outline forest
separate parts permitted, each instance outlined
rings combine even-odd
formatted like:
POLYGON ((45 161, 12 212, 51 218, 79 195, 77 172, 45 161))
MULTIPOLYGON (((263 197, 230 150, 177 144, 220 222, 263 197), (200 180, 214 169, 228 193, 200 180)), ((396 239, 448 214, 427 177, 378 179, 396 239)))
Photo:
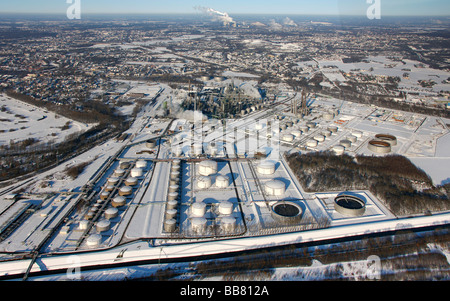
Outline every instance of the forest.
POLYGON ((433 186, 431 179, 425 172, 418 168, 406 157, 399 155, 389 155, 381 157, 358 155, 354 157, 345 154, 339 156, 327 151, 302 154, 295 153, 287 156, 286 159, 305 191, 312 192, 340 191, 351 190, 369 190, 389 208, 396 216, 405 216, 415 214, 431 214, 431 212, 450 210, 450 201, 449 197, 450 185, 438 186, 433 186))

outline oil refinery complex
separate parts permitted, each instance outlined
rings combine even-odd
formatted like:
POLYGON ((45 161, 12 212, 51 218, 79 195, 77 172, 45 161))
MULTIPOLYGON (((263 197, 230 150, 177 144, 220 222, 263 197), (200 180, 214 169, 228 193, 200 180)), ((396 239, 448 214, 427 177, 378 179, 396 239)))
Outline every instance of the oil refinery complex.
POLYGON ((265 247, 331 239, 378 232, 449 224, 450 213, 442 212, 405 219, 394 215, 369 190, 321 192, 305 192, 284 158, 292 152, 331 151, 337 154, 367 154, 378 156, 393 153, 419 157, 423 152, 436 153, 438 139, 448 136, 448 128, 439 128, 442 119, 346 102, 324 97, 285 92, 280 94, 272 101, 259 102, 233 119, 208 119, 200 114, 192 120, 177 118, 155 118, 151 104, 137 118, 126 139, 93 148, 98 162, 93 171, 82 175, 87 179, 81 186, 68 182, 66 188, 56 193, 23 194, 19 197, 14 193, 20 185, 3 189, 0 198, 0 276, 7 278, 26 278, 49 273, 60 273, 63 278, 67 269, 73 266, 72 255, 76 255, 80 269, 100 269, 121 265, 135 265, 237 252, 265 247))

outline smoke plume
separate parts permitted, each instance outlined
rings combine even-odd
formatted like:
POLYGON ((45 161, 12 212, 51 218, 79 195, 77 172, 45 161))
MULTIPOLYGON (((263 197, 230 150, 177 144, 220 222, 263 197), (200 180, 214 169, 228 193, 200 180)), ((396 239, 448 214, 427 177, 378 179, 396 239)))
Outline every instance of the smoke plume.
POLYGON ((196 6, 193 8, 212 17, 214 21, 221 21, 224 25, 235 24, 235 22, 226 12, 222 12, 215 10, 211 8, 199 6, 196 6))

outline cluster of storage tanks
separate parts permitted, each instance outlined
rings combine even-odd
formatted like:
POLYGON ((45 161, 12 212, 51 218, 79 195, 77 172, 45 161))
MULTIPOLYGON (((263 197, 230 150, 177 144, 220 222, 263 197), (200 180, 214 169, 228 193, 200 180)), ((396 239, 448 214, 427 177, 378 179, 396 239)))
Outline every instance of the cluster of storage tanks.
POLYGON ((100 194, 100 197, 87 213, 84 220, 80 221, 78 229, 84 231, 89 229, 90 221, 96 217, 95 226, 96 233, 89 236, 86 241, 87 247, 95 247, 99 246, 103 237, 102 233, 104 234, 111 229, 112 224, 112 220, 119 216, 120 212, 119 208, 126 205, 128 197, 132 197, 133 193, 133 188, 137 186, 143 177, 147 164, 146 160, 140 160, 135 163, 123 161, 119 163, 119 165, 108 179, 103 190, 100 194), (100 215, 100 210, 103 210, 100 215))
POLYGON ((165 206, 164 225, 163 230, 167 233, 175 233, 178 228, 179 220, 179 203, 180 197, 181 165, 181 160, 177 159, 172 161, 171 165, 167 198, 165 206))
MULTIPOLYGON (((212 204, 201 201, 194 202, 190 205, 189 212, 190 232, 196 235, 204 235, 209 233, 208 228, 208 220, 214 220, 215 223, 219 225, 219 229, 224 235, 231 234, 235 231, 236 225, 236 219, 233 215, 234 205, 232 202, 224 200, 212 204)), ((218 166, 216 161, 210 160, 205 160, 198 163, 197 166, 198 174, 196 182, 196 188, 202 190, 213 188, 218 189, 224 189, 229 187, 229 177, 224 175, 218 174, 218 166), (215 183, 213 184, 213 178, 215 178, 215 183)))
POLYGON ((361 138, 363 134, 361 131, 356 130, 351 133, 352 134, 347 135, 344 139, 340 140, 338 145, 333 146, 332 149, 337 155, 340 155, 344 153, 344 151, 349 149, 361 138))

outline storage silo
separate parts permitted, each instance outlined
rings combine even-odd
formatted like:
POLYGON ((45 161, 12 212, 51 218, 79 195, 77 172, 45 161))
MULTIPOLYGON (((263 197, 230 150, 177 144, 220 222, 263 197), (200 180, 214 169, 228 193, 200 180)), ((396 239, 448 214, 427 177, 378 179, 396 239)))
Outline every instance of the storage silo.
POLYGON ((176 200, 168 200, 166 206, 167 209, 176 209, 178 205, 178 201, 176 200))
POLYGON ((174 208, 170 209, 167 209, 165 213, 165 218, 168 219, 175 219, 177 215, 178 211, 174 208))
POLYGON ((81 220, 79 223, 78 229, 80 230, 84 230, 88 229, 89 223, 89 221, 87 220, 81 220))
POLYGON ((210 177, 208 176, 199 176, 197 179, 197 187, 201 189, 206 189, 211 187, 212 183, 212 181, 210 177))
POLYGON ((271 180, 267 182, 266 182, 264 186, 265 188, 265 193, 270 196, 280 196, 284 195, 285 191, 285 185, 282 181, 278 180, 271 180))
POLYGON ((112 219, 118 216, 118 209, 114 207, 110 208, 108 208, 104 213, 105 218, 108 219, 112 219))
POLYGON ((207 224, 207 220, 203 217, 195 217, 191 219, 191 228, 195 233, 202 234, 206 232, 207 224))
POLYGON ((270 175, 275 173, 276 167, 275 163, 271 161, 263 161, 257 165, 257 172, 262 175, 270 175))
POLYGON ((96 228, 98 232, 104 232, 109 230, 110 228, 111 223, 110 222, 108 219, 105 219, 98 222, 97 221, 96 228))
POLYGON ((128 186, 133 186, 137 185, 138 181, 138 179, 134 177, 130 177, 125 181, 125 185, 128 186))
POLYGON ((345 147, 341 145, 335 145, 337 146, 333 146, 332 150, 334 151, 336 155, 342 155, 344 153, 345 147))
POLYGON ((216 187, 221 188, 225 188, 229 186, 229 179, 228 177, 223 175, 220 175, 216 177, 216 182, 215 180, 216 187))
POLYGON ((132 194, 133 193, 132 188, 133 187, 128 186, 124 186, 120 188, 119 192, 119 196, 128 196, 132 194))
POLYGON ((168 199, 169 201, 173 200, 177 200, 179 194, 177 193, 179 192, 169 192, 168 195, 168 199))
POLYGON ((164 222, 164 231, 166 232, 173 233, 176 229, 176 220, 174 219, 166 219, 164 222))
POLYGON ((111 205, 114 207, 120 207, 125 205, 126 203, 126 198, 122 196, 117 196, 112 200, 111 205))
POLYGON ((102 235, 98 234, 92 234, 87 238, 86 243, 88 247, 98 247, 100 244, 102 239, 102 235))
POLYGON ((191 206, 191 212, 193 216, 200 217, 204 216, 206 212, 206 204, 203 202, 194 202, 191 206))
POLYGON ((221 226, 222 230, 226 233, 230 233, 234 232, 236 225, 236 220, 234 217, 230 216, 226 216, 221 219, 221 226))
POLYGON ((137 168, 145 169, 147 166, 147 162, 144 160, 138 160, 135 165, 136 169, 137 168))
POLYGON ((306 143, 306 146, 309 147, 316 147, 318 143, 318 141, 313 139, 309 139, 306 143))
POLYGON ((198 171, 200 175, 207 176, 217 173, 218 168, 217 166, 217 162, 210 160, 206 160, 201 162, 200 162, 198 167, 198 171))
POLYGON ((143 176, 143 172, 142 168, 133 168, 130 173, 131 177, 135 177, 138 178, 143 176))
POLYGON ((234 205, 233 204, 232 202, 226 201, 222 201, 224 202, 220 202, 219 207, 219 213, 222 215, 228 215, 232 214, 234 205))

